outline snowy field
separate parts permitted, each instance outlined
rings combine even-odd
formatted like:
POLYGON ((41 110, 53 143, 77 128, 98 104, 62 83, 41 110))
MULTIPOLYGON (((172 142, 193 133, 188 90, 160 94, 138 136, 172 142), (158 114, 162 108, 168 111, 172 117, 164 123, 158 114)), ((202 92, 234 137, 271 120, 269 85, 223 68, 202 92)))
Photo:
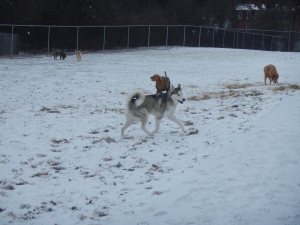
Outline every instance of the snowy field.
MULTIPOLYGON (((179 47, 173 48, 140 49, 127 51, 109 51, 97 54, 83 54, 82 62, 76 62, 74 53, 67 54, 67 58, 62 61, 45 56, 20 56, 10 59, 0 56, 0 225, 17 224, 43 224, 60 225, 73 224, 122 225, 192 224, 233 225, 244 224, 300 225, 300 53, 254 51, 248 50, 179 47), (155 94, 155 84, 149 77, 156 73, 163 75, 166 70, 173 86, 181 84, 186 102, 178 105, 175 116, 182 121, 187 132, 183 133, 177 125, 163 118, 158 134, 151 138, 140 129, 140 124, 134 124, 126 130, 125 134, 134 138, 121 139, 120 130, 125 121, 124 112, 126 96, 133 88, 141 88, 148 94, 155 94), (270 63, 276 65, 279 75, 279 84, 263 85, 263 67, 270 63)), ((154 120, 151 116, 147 129, 154 130, 154 120)))

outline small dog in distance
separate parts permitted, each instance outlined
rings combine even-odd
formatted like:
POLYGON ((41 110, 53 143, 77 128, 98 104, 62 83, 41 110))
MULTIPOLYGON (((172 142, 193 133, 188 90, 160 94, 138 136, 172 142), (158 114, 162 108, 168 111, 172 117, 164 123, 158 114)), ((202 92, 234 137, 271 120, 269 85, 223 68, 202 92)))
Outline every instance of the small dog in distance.
POLYGON ((53 52, 54 61, 55 60, 57 60, 57 56, 60 56, 60 60, 64 60, 66 57, 66 55, 63 50, 58 49, 54 49, 53 52))
POLYGON ((82 54, 81 51, 79 51, 75 50, 77 61, 81 61, 82 54))

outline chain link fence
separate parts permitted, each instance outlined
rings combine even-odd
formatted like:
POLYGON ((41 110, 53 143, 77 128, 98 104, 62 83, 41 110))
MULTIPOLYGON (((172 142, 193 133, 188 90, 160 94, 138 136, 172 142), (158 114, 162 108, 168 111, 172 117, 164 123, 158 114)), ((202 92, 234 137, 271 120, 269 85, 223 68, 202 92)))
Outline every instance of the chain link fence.
POLYGON ((11 55, 18 53, 31 54, 44 53, 49 55, 52 49, 57 48, 73 52, 75 48, 84 51, 97 51, 115 49, 125 49, 141 47, 172 46, 207 47, 246 49, 273 51, 300 51, 300 32, 284 31, 258 30, 245 30, 229 29, 210 27, 183 25, 134 25, 112 26, 68 26, 14 25, 0 24, 0 50, 1 54, 11 55), (5 40, 1 37, 1 35, 6 36, 5 40), (6 37, 10 37, 9 42, 6 37))

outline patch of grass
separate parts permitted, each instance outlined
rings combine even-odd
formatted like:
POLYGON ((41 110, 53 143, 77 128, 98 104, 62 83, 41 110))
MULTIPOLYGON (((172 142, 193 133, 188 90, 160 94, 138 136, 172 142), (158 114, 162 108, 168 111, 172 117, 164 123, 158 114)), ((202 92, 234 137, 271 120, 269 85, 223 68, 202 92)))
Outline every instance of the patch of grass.
POLYGON ((194 124, 192 121, 185 121, 185 123, 183 123, 187 126, 190 126, 194 124))
POLYGON ((246 84, 240 84, 236 83, 234 84, 229 84, 225 85, 226 88, 231 89, 241 89, 253 86, 256 84, 244 83, 246 84))
POLYGON ((49 151, 56 152, 63 152, 60 150, 52 149, 49 151))
POLYGON ((275 91, 282 91, 286 90, 286 86, 278 86, 280 87, 276 87, 272 90, 275 91))
POLYGON ((115 139, 110 137, 103 137, 105 138, 100 138, 99 140, 99 138, 92 141, 92 144, 96 144, 103 141, 103 140, 107 142, 108 143, 115 142, 115 139))
POLYGON ((60 162, 52 160, 48 160, 47 163, 48 165, 52 166, 56 166, 60 165, 60 162))
POLYGON ((153 193, 151 194, 156 195, 160 195, 165 192, 161 191, 153 191, 153 193))
POLYGON ((64 170, 67 168, 60 166, 56 166, 52 167, 52 168, 57 171, 64 170))
POLYGON ((31 176, 32 177, 44 177, 49 175, 49 173, 47 172, 41 172, 37 173, 31 176))
POLYGON ((42 107, 40 111, 50 113, 59 113, 61 112, 55 109, 52 109, 44 107, 42 107))
POLYGON ((106 161, 112 161, 114 159, 111 157, 106 157, 108 158, 104 158, 101 160, 106 161))
POLYGON ((291 89, 298 90, 300 89, 300 86, 298 85, 294 85, 296 84, 292 85, 289 85, 290 90, 291 89))
POLYGON ((232 96, 236 94, 237 92, 238 94, 238 91, 230 90, 229 91, 228 96, 232 96))
POLYGON ((273 89, 273 91, 278 91, 293 90, 299 90, 300 88, 300 86, 295 84, 289 84, 288 86, 284 85, 278 86, 273 89))
POLYGON ((15 189, 13 185, 8 184, 8 185, 3 186, 2 189, 9 190, 14 190, 15 189))
POLYGON ((61 142, 65 143, 69 143, 70 142, 66 139, 56 140, 58 139, 52 139, 51 141, 56 144, 60 144, 61 142))

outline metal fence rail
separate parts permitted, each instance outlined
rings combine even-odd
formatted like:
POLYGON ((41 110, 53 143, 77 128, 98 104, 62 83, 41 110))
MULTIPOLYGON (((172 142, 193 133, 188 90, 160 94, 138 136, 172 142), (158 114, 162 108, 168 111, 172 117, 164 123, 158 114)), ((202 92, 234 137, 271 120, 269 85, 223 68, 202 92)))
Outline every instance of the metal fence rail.
MULTIPOLYGON (((95 51, 120 48, 125 49, 140 47, 167 46, 215 47, 224 48, 251 49, 256 50, 279 51, 300 51, 300 49, 294 49, 300 41, 300 32, 265 30, 246 30, 228 29, 211 27, 184 25, 132 25, 110 26, 60 26, 38 25, 22 25, 0 24, 0 31, 9 34, 13 38, 17 34, 19 38, 19 46, 20 52, 27 53, 45 53, 49 54, 52 48, 60 48, 67 51, 77 49, 95 51)), ((3 48, 9 48, 11 57, 15 53, 14 48, 16 40, 11 37, 10 42, 2 42, 0 38, 0 53, 3 48)))

